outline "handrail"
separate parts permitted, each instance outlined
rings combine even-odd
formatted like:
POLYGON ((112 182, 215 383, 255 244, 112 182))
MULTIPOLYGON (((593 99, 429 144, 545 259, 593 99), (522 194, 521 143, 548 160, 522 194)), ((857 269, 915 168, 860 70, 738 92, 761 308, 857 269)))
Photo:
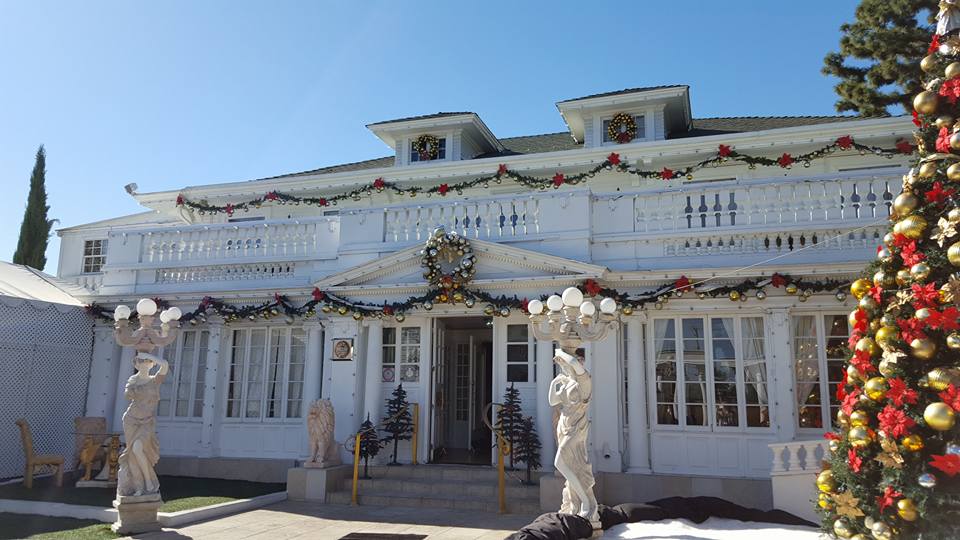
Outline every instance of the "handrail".
POLYGON ((498 491, 499 513, 503 514, 507 512, 505 492, 505 456, 509 455, 511 451, 511 444, 503 434, 501 429, 494 427, 488 419, 488 416, 493 406, 498 406, 503 407, 503 404, 492 402, 487 404, 481 417, 482 420, 491 431, 495 434, 498 448, 498 491))
MULTIPOLYGON (((346 441, 353 441, 354 466, 352 484, 352 491, 351 504, 357 506, 358 502, 359 473, 360 453, 360 444, 363 433, 373 431, 383 431, 382 427, 388 422, 396 419, 402 416, 405 412, 409 411, 409 405, 413 406, 412 465, 417 465, 417 441, 419 433, 419 403, 408 403, 408 407, 398 412, 392 416, 382 420, 370 427, 361 429, 347 437, 346 441)), ((343 445, 347 447, 347 442, 343 445)))

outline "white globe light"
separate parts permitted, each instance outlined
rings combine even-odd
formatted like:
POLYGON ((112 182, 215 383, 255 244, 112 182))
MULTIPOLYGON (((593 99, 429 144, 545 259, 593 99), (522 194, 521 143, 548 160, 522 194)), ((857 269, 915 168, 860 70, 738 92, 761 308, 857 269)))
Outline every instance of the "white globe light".
POLYGON ((137 313, 142 316, 151 316, 155 314, 157 310, 157 305, 155 301, 148 298, 144 298, 139 301, 136 306, 137 313))
POLYGON ((563 301, 560 296, 556 295, 551 295, 547 300, 547 307, 552 311, 560 311, 563 307, 563 301))
POLYGON ((562 300, 564 305, 571 307, 576 307, 580 305, 583 301, 583 296, 582 292, 578 289, 574 287, 570 287, 563 291, 562 296, 562 300))
POLYGON ((170 315, 170 311, 169 309, 161 312, 159 318, 160 319, 162 323, 168 323, 171 319, 170 315))
POLYGON ((604 298, 600 303, 600 309, 602 313, 608 314, 612 314, 616 311, 617 307, 616 301, 611 298, 604 298))
POLYGON ((114 313, 114 317, 115 321, 125 320, 129 319, 131 314, 131 310, 128 306, 124 305, 120 305, 116 307, 114 313))
POLYGON ((182 311, 177 307, 172 307, 165 311, 169 312, 170 316, 170 320, 179 320, 182 316, 182 311))
POLYGON ((588 317, 592 317, 596 312, 596 307, 593 303, 589 301, 584 301, 580 306, 580 311, 582 315, 588 317))
POLYGON ((533 315, 538 315, 542 313, 544 306, 542 302, 538 299, 534 299, 529 301, 527 307, 528 312, 533 315))

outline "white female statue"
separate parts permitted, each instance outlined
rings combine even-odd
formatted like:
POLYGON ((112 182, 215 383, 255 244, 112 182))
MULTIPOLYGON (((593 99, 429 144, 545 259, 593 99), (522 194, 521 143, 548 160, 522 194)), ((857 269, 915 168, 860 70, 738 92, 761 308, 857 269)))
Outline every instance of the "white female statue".
POLYGON ((141 496, 159 493, 159 482, 154 468, 160 457, 158 439, 156 435, 156 411, 160 396, 160 387, 168 372, 168 363, 163 359, 148 353, 138 352, 134 360, 136 373, 129 378, 125 386, 125 397, 131 402, 122 417, 123 430, 126 443, 126 448, 119 457, 119 464, 117 493, 121 496, 141 496), (155 373, 151 373, 153 366, 159 366, 155 373))
POLYGON ((557 434, 558 446, 555 461, 555 467, 566 479, 560 512, 579 515, 589 520, 595 529, 599 528, 598 504, 592 489, 595 482, 588 456, 587 441, 589 422, 587 416, 592 390, 592 381, 581 360, 560 349, 556 349, 554 361, 559 365, 561 372, 551 383, 548 395, 550 406, 560 406, 560 416, 557 426, 557 434))

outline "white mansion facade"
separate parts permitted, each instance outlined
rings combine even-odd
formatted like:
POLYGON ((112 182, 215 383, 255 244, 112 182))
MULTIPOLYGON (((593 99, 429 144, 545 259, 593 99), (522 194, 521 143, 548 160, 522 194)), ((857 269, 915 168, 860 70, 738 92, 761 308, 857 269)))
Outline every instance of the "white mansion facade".
MULTIPOLYGON (((851 280, 874 255, 910 155, 886 151, 913 139, 908 118, 790 117, 693 119, 686 85, 611 92, 557 103, 570 132, 498 139, 474 113, 444 113, 371 124, 368 128, 396 152, 389 157, 252 181, 190 186, 177 191, 132 194, 148 211, 62 229, 59 277, 86 287, 85 301, 111 309, 155 296, 191 314, 206 297, 233 306, 270 304, 280 294, 285 303, 276 310, 234 320, 201 313, 164 354, 172 363, 159 408, 158 427, 163 457, 297 459, 307 456, 305 413, 308 402, 324 396, 334 402, 338 441, 355 432, 365 417, 382 418, 385 400, 400 382, 419 407, 419 461, 492 461, 491 440, 480 419, 485 404, 499 401, 510 384, 521 391, 525 413, 535 418, 547 465, 553 462, 552 414, 545 395, 553 373, 552 345, 534 340, 516 299, 543 298, 573 285, 595 284, 637 299, 687 278, 696 290, 621 311, 619 330, 584 351, 594 382, 591 459, 596 470, 635 482, 647 475, 769 479, 772 443, 819 439, 831 421, 853 300, 836 294, 843 286, 815 288, 804 284, 851 280), (438 226, 469 240, 476 270, 464 288, 485 295, 400 305, 436 290, 423 276, 421 249, 438 226), (353 353, 334 360, 333 342, 351 339, 353 353), (686 174, 687 167, 719 154, 727 157, 686 174), (754 280, 741 294, 710 294, 754 280), (285 311, 321 299, 306 315, 285 311), (796 157, 827 147, 831 150, 803 159, 796 157), (483 179, 465 190, 458 184, 483 179)), ((86 411, 119 430, 133 351, 114 345, 111 322, 98 319, 86 411)))

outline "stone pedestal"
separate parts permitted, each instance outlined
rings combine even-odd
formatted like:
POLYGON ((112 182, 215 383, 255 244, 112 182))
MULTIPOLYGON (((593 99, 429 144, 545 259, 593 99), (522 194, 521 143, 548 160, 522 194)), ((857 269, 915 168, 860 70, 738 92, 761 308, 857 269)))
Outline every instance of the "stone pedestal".
POLYGON ((326 502, 327 494, 337 490, 342 481, 352 477, 353 465, 340 465, 326 468, 292 468, 288 470, 287 481, 287 495, 292 500, 301 500, 326 502))
POLYGON ((116 534, 126 535, 156 531, 161 529, 156 515, 163 502, 159 493, 141 496, 119 496, 113 501, 113 505, 118 511, 117 521, 110 527, 116 534))

